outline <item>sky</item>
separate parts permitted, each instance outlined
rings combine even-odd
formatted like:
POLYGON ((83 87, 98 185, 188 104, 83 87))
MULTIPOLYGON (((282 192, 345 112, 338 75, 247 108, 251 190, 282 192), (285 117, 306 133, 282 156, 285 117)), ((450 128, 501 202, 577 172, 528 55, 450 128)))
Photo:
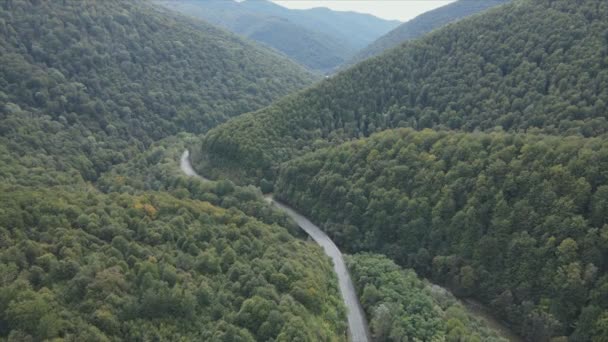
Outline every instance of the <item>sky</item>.
POLYGON ((454 0, 271 0, 284 7, 295 9, 306 9, 316 7, 327 7, 334 10, 343 11, 353 11, 363 13, 368 13, 384 19, 399 20, 404 22, 432 9, 446 5, 454 0))

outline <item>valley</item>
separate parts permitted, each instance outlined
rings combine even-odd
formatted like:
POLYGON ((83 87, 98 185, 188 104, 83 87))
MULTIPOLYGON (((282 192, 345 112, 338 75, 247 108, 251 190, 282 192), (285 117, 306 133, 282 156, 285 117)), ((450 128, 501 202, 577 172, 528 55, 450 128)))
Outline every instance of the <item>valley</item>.
MULTIPOLYGON (((339 282, 340 290, 346 308, 349 328, 349 340, 356 342, 370 341, 370 332, 365 314, 359 301, 358 296, 340 250, 327 234, 308 219, 289 206, 274 199, 272 194, 265 195, 265 200, 285 213, 318 244, 323 247, 324 251, 331 259, 339 282)), ((465 299, 461 302, 472 316, 477 316, 486 324, 496 331, 502 337, 511 342, 518 342, 522 340, 490 314, 488 309, 471 300, 465 299)), ((188 149, 182 153, 180 160, 180 169, 185 175, 198 178, 205 182, 210 182, 210 180, 201 176, 194 171, 190 162, 188 149)), ((435 291, 451 296, 447 290, 437 285, 432 284, 428 287, 435 291)))
POLYGON ((356 53, 381 36, 397 26, 400 22, 392 20, 385 20, 371 15, 351 12, 332 11, 325 8, 302 10, 291 10, 266 0, 227 1, 221 0, 165 0, 156 2, 165 7, 195 18, 199 18, 270 47, 284 54, 291 59, 317 73, 331 73, 356 53))
MULTIPOLYGON (((349 336, 351 341, 356 342, 365 342, 369 341, 369 330, 367 322, 358 299, 357 295, 340 251, 330 238, 320 229, 307 219, 288 206, 280 202, 273 199, 271 195, 265 196, 266 201, 280 209, 292 218, 300 228, 304 230, 315 242, 322 246, 325 252, 331 259, 333 263, 335 272, 338 278, 339 285, 343 300, 347 310, 347 316, 349 327, 349 336)), ((204 181, 210 181, 198 175, 193 169, 190 163, 188 149, 182 155, 180 162, 180 168, 185 175, 190 176, 197 177, 204 181)))
MULTIPOLYGON (((266 200, 289 215, 298 225, 302 229, 316 242, 323 247, 326 254, 332 259, 334 266, 334 270, 338 277, 341 292, 347 312, 349 325, 350 339, 353 341, 369 341, 369 329, 356 292, 344 263, 342 255, 333 241, 320 228, 315 225, 308 219, 289 206, 274 199, 272 195, 265 195, 266 200)), ((509 329, 492 314, 490 309, 484 306, 480 303, 468 298, 463 298, 461 303, 471 315, 478 317, 486 324, 496 331, 503 338, 512 342, 519 342, 523 340, 509 329)), ((185 150, 180 159, 180 169, 185 175, 199 178, 206 182, 212 181, 201 176, 194 171, 189 158, 189 151, 185 150)), ((449 290, 432 283, 429 288, 440 293, 448 293, 449 290)))
POLYGON ((33 341, 389 342, 408 341, 481 342, 608 342, 608 5, 605 0, 458 0, 450 2, 324 2, 322 8, 306 2, 207 0, 7 0, 0 2, 0 342, 33 341))

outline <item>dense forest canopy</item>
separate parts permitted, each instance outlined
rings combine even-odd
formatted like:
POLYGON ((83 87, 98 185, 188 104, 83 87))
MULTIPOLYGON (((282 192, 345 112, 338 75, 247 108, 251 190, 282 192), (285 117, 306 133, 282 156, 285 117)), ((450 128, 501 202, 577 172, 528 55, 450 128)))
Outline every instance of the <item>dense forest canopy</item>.
MULTIPOLYGON (((182 175, 177 167, 181 152, 196 143, 196 165, 205 175, 229 177, 241 183, 255 181, 319 223, 345 251, 358 254, 346 258, 376 340, 500 341, 500 337, 467 314, 451 296, 419 280, 413 271, 486 304, 529 340, 608 341, 608 152, 606 110, 608 98, 608 4, 602 0, 520 0, 437 31, 341 73, 309 89, 292 93, 312 83, 316 77, 281 55, 198 20, 186 18, 146 0, 6 0, 0 3, 0 340, 148 341, 153 340, 254 341, 347 341, 345 310, 329 258, 286 216, 266 203, 257 186, 238 186, 229 180, 210 182, 182 175), (200 144, 199 135, 240 114, 246 113, 209 132, 200 144)), ((310 11, 320 20, 310 25, 339 24, 341 19, 322 9, 310 11)), ((242 6, 261 6, 271 14, 278 10, 274 3, 248 1, 242 6)))
POLYGON ((127 340, 132 341, 162 340, 249 341, 275 339, 279 341, 318 341, 343 340, 345 330, 342 307, 331 264, 318 246, 297 240, 282 227, 266 225, 234 209, 226 210, 201 201, 176 198, 165 193, 150 192, 137 196, 115 193, 104 195, 92 189, 72 191, 59 188, 39 190, 1 185, 0 240, 0 338, 7 337, 11 340, 43 340, 61 337, 68 340, 83 341, 127 340))
MULTIPOLYGON (((488 327, 484 321, 474 318, 445 290, 439 291, 424 284, 412 270, 403 271, 387 259, 379 256, 358 255, 346 260, 360 297, 370 321, 375 341, 394 340, 405 337, 414 338, 432 337, 454 339, 458 338, 464 341, 503 341, 495 331, 488 327), (387 314, 391 317, 386 324, 387 314)), ((175 168, 176 158, 186 146, 195 142, 197 137, 182 134, 178 137, 171 137, 156 144, 153 148, 127 163, 119 165, 103 176, 99 181, 100 187, 106 191, 121 191, 136 195, 140 195, 150 190, 168 192, 179 198, 190 198, 207 201, 218 207, 228 208, 233 207, 267 224, 277 224, 288 228, 296 237, 305 234, 285 217, 259 201, 261 195, 260 190, 254 187, 236 187, 229 181, 225 181, 203 183, 195 179, 184 177, 175 168)))
POLYGON ((145 1, 51 1, 9 0, 0 4, 0 142, 18 163, 31 167, 43 166, 47 170, 74 168, 90 181, 111 165, 125 160, 155 140, 182 131, 201 133, 233 116, 262 107, 275 99, 312 82, 312 76, 298 66, 273 52, 253 45, 209 25, 162 12, 145 1))
POLYGON ((370 15, 352 12, 339 12, 326 9, 292 10, 264 0, 235 1, 231 0, 162 0, 157 3, 190 16, 199 18, 276 49, 300 64, 319 72, 328 72, 350 59, 357 51, 399 24, 399 22, 384 20, 370 15))
POLYGON ((364 60, 378 55, 407 41, 418 38, 432 31, 450 23, 474 14, 479 13, 495 6, 506 3, 511 0, 459 0, 452 3, 424 13, 413 19, 401 25, 378 39, 361 51, 357 53, 355 57, 349 61, 348 65, 353 65, 364 60))
POLYGON ((180 175, 177 162, 192 134, 172 135, 183 131, 201 133, 232 116, 264 106, 280 96, 311 83, 315 77, 279 55, 209 25, 172 14, 145 1, 60 1, 8 0, 0 3, 0 341, 70 340, 75 341, 111 341, 192 340, 217 341, 345 341, 347 321, 330 261, 314 243, 299 239, 293 223, 265 203, 259 191, 252 187, 240 188, 229 182, 207 184, 180 175))
POLYGON ((261 191, 253 186, 239 187, 227 180, 216 182, 202 182, 195 178, 184 176, 183 172, 177 167, 182 152, 197 140, 196 136, 183 133, 154 143, 147 151, 139 154, 127 162, 115 166, 109 171, 104 173, 96 182, 97 188, 106 193, 126 193, 140 196, 150 191, 159 192, 167 192, 180 199, 189 198, 211 203, 212 205, 226 209, 235 208, 269 225, 276 224, 286 228, 294 235, 305 236, 299 228, 286 215, 281 214, 263 201, 261 191))
POLYGON ((447 285, 460 295, 475 297, 492 307, 495 312, 513 324, 517 332, 531 341, 547 341, 550 337, 566 335, 574 341, 603 341, 608 339, 606 324, 608 313, 608 176, 608 142, 601 138, 565 137, 497 132, 489 134, 401 130, 379 132, 372 137, 317 151, 285 163, 277 183, 275 196, 294 206, 322 225, 341 247, 351 252, 370 251, 384 254, 402 265, 415 268, 418 273, 447 285))
POLYGON ((242 167, 246 170, 232 177, 247 181, 274 178, 279 163, 323 145, 328 141, 339 141, 366 136, 383 129, 398 127, 449 129, 468 131, 493 129, 498 126, 508 131, 524 131, 537 128, 547 133, 599 136, 607 132, 606 105, 608 98, 608 3, 600 0, 571 1, 567 0, 519 0, 483 14, 463 20, 356 66, 307 90, 285 98, 258 112, 243 115, 209 132, 202 143, 202 151, 197 154, 199 171, 216 177, 242 167))
POLYGON ((470 315, 464 307, 447 291, 439 287, 420 280, 414 271, 402 269, 389 259, 381 255, 361 253, 353 256, 348 256, 346 260, 357 290, 360 295, 362 304, 371 322, 370 327, 375 341, 451 341, 474 342, 504 342, 508 340, 486 326, 486 322, 470 315))

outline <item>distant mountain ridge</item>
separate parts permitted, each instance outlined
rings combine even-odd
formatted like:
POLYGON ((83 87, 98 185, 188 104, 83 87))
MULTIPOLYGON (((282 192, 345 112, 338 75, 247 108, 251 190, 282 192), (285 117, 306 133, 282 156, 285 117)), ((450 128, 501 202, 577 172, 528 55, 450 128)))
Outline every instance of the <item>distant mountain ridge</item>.
POLYGON ((203 22, 175 14, 146 0, 0 0, 0 281, 0 341, 315 341, 343 341, 346 334, 346 318, 332 266, 320 247, 291 236, 298 229, 272 211, 254 189, 239 189, 228 183, 205 184, 181 175, 174 162, 185 148, 186 131, 199 134, 230 117, 265 106, 272 101, 313 82, 315 77, 302 67, 273 51, 203 22))
POLYGON ((608 11, 600 0, 590 0, 574 3, 565 0, 553 1, 522 0, 512 3, 436 31, 420 39, 408 42, 378 57, 361 63, 304 91, 288 96, 257 112, 244 114, 208 132, 203 141, 199 172, 215 177, 224 172, 234 172, 236 163, 245 171, 229 177, 248 181, 274 178, 277 165, 285 161, 330 143, 363 137, 382 130, 398 127, 449 129, 466 131, 491 130, 499 126, 506 131, 540 130, 553 134, 581 134, 585 136, 598 136, 608 132, 606 117, 606 37, 608 11))
POLYGON ((158 4, 190 16, 198 18, 271 47, 283 53, 295 61, 313 70, 324 72, 330 71, 348 60, 361 49, 382 35, 399 25, 399 21, 388 21, 366 14, 334 11, 326 8, 315 8, 307 10, 296 10, 284 8, 269 1, 259 0, 249 0, 241 2, 226 0, 158 0, 158 4))
POLYGON ((350 61, 345 65, 353 65, 365 59, 376 56, 387 50, 397 46, 409 40, 417 38, 433 30, 466 17, 508 2, 512 0, 458 0, 458 1, 424 13, 411 20, 406 22, 378 39, 362 50, 350 61))

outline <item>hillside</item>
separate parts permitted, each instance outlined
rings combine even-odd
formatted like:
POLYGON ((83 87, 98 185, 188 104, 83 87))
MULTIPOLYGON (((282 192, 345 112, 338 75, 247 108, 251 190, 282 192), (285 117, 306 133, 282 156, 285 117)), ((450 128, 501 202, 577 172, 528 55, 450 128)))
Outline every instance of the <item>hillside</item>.
POLYGON ((258 0, 251 0, 240 2, 225 0, 164 0, 156 2, 168 8, 193 17, 199 18, 276 49, 300 64, 320 72, 328 72, 350 59, 355 53, 374 40, 397 26, 399 22, 380 19, 373 16, 350 12, 338 12, 323 8, 304 10, 291 10, 268 1, 258 0))
POLYGON ((114 193, 106 196, 91 189, 37 189, 7 186, 0 186, 0 235, 2 239, 0 245, 0 338, 11 340, 50 340, 56 338, 79 341, 148 340, 262 341, 272 338, 278 341, 309 340, 339 340, 345 330, 341 302, 331 264, 318 246, 297 240, 278 225, 269 226, 234 209, 226 210, 201 201, 176 198, 166 193, 149 192, 137 196, 114 193))
POLYGON ((382 19, 369 14, 353 12, 338 11, 334 11, 328 8, 322 7, 300 10, 292 10, 275 4, 270 1, 247 0, 242 3, 249 9, 255 9, 274 16, 283 17, 299 25, 312 29, 333 32, 341 41, 345 41, 356 49, 363 48, 383 34, 388 32, 400 24, 400 21, 382 19))
POLYGON ((608 168, 608 142, 600 138, 564 137, 499 132, 491 134, 401 130, 383 131, 369 138, 314 152, 286 163, 281 170, 275 193, 276 197, 289 203, 324 227, 340 246, 350 252, 369 251, 384 254, 402 265, 415 268, 418 273, 448 286, 461 296, 472 296, 492 307, 493 312, 512 323, 518 333, 531 341, 548 341, 550 337, 566 335, 573 341, 604 341, 608 337, 604 322, 608 316, 608 201, 608 177, 604 171, 608 168))
POLYGON ((354 58, 349 61, 348 65, 353 65, 364 60, 378 55, 407 41, 418 38, 434 30, 453 22, 496 6, 506 3, 511 0, 460 0, 433 10, 424 13, 409 21, 402 24, 388 33, 379 38, 367 47, 356 54, 354 58))
POLYGON ((233 116, 256 109, 315 80, 311 74, 272 51, 254 45, 215 27, 169 13, 142 0, 64 1, 9 0, 0 4, 0 272, 0 341, 194 341, 283 341, 304 340, 345 341, 346 318, 331 262, 316 244, 299 239, 292 222, 264 202, 260 192, 253 188, 239 188, 228 182, 208 184, 181 176, 176 161, 190 135, 178 132, 201 133, 233 116))
MULTIPOLYGON (((372 333, 380 339, 386 326, 384 318, 376 313, 379 308, 388 308, 391 315, 390 336, 426 337, 433 336, 438 337, 449 336, 453 338, 467 336, 479 337, 483 341, 503 341, 495 330, 489 327, 485 322, 473 317, 446 291, 437 292, 426 285, 410 270, 401 270, 387 259, 376 256, 358 255, 346 259, 351 274, 356 282, 357 291, 369 319, 372 323, 372 333)), ((183 177, 175 167, 184 148, 196 141, 195 137, 182 135, 162 140, 150 150, 127 163, 119 165, 103 176, 99 183, 104 191, 121 191, 136 195, 140 195, 150 190, 167 192, 176 196, 208 201, 215 206, 228 209, 235 208, 269 225, 277 224, 288 229, 293 235, 305 237, 303 231, 281 215, 259 201, 260 191, 252 186, 244 187, 236 187, 229 181, 202 183, 195 179, 183 177), (145 175, 141 174, 145 169, 145 175)))
POLYGON ((608 129, 608 123, 605 117, 608 98, 608 65, 607 54, 608 8, 601 0, 570 1, 566 0, 544 1, 520 0, 436 31, 419 40, 407 43, 382 56, 362 63, 311 88, 287 97, 260 111, 243 115, 212 130, 206 135, 195 157, 200 173, 213 176, 227 176, 244 182, 275 178, 278 164, 293 157, 324 145, 329 141, 337 142, 369 135, 374 132, 395 127, 450 129, 466 131, 491 130, 498 126, 507 131, 541 130, 548 133, 596 136, 604 134, 608 129))
POLYGON ((155 140, 183 131, 201 133, 233 116, 263 107, 272 101, 312 82, 314 78, 302 68, 269 50, 255 46, 209 25, 161 12, 144 1, 47 1, 13 0, 0 5, 0 144, 6 148, 18 164, 43 167, 46 171, 76 169, 86 180, 93 180, 112 165, 125 160, 155 140))
POLYGON ((380 255, 362 253, 347 257, 348 268, 354 280, 364 308, 371 320, 371 328, 376 341, 407 341, 411 340, 430 341, 469 341, 504 342, 508 340, 489 328, 484 321, 469 314, 466 308, 453 296, 448 292, 419 279, 414 271, 402 269, 389 259, 380 255))

